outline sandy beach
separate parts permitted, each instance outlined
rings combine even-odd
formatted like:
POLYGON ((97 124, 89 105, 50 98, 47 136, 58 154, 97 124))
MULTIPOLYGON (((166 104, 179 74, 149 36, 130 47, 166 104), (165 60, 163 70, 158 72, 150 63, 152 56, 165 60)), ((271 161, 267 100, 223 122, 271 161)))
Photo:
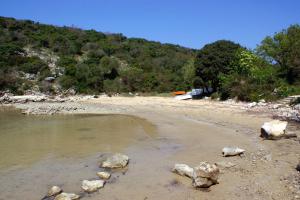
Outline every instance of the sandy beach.
MULTIPOLYGON (((245 103, 228 104, 230 103, 205 100, 176 101, 172 98, 162 97, 101 97, 77 101, 57 103, 37 102, 31 102, 23 104, 14 104, 15 107, 21 109, 25 112, 36 110, 46 110, 58 108, 57 114, 118 114, 135 116, 146 120, 155 126, 157 134, 153 136, 142 137, 135 145, 124 150, 131 160, 126 175, 119 174, 116 181, 111 181, 102 189, 95 193, 84 196, 84 199, 159 199, 208 199, 212 200, 231 199, 243 199, 247 200, 260 199, 297 199, 300 195, 300 174, 295 169, 300 157, 300 147, 298 138, 277 140, 264 140, 259 137, 261 124, 272 119, 272 115, 268 113, 249 112, 245 103), (221 166, 221 173, 219 183, 206 190, 197 190, 193 188, 190 179, 170 172, 175 163, 184 163, 195 167, 200 161, 207 161, 211 163, 231 163, 235 166, 221 166), (227 157, 222 157, 221 151, 224 146, 236 146, 247 150, 243 156, 227 157)), ((49 165, 48 173, 43 170, 43 166, 48 165, 47 161, 26 169, 22 169, 18 174, 26 174, 28 180, 33 176, 40 176, 41 180, 35 179, 32 184, 39 185, 37 190, 30 192, 30 186, 19 185, 19 196, 28 195, 34 200, 37 196, 43 196, 51 184, 59 184, 64 180, 69 180, 64 185, 65 190, 80 193, 80 181, 84 178, 91 178, 96 171, 97 165, 93 166, 97 155, 80 159, 80 164, 72 162, 72 168, 66 162, 57 168, 63 171, 56 172, 59 178, 53 178, 52 173, 56 170, 49 165), (82 166, 82 162, 91 167, 92 172, 82 166), (73 178, 68 178, 71 174, 75 174, 73 178)), ((287 132, 300 135, 299 126, 289 122, 287 132)), ((9 196, 9 190, 1 191, 3 198, 9 196)))

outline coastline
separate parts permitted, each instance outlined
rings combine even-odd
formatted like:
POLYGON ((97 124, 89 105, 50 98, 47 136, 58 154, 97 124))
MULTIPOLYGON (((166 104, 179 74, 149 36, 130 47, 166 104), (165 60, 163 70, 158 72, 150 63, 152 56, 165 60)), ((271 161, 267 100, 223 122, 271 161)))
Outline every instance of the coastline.
MULTIPOLYGON (((274 110, 279 110, 281 106, 275 108, 273 104, 264 104, 250 107, 248 103, 238 103, 231 101, 223 102, 208 100, 201 100, 179 101, 172 98, 162 97, 111 97, 101 96, 97 99, 90 95, 81 97, 72 97, 64 100, 5 104, 22 110, 23 114, 45 114, 49 115, 56 114, 117 114, 132 115, 146 119, 156 126, 160 136, 137 144, 138 148, 129 149, 126 153, 134 160, 127 175, 123 177, 118 184, 107 186, 101 193, 102 198, 112 198, 111 194, 116 191, 126 199, 140 199, 146 197, 150 199, 196 199, 201 198, 218 199, 235 199, 242 198, 247 200, 258 199, 292 199, 300 193, 300 183, 296 183, 300 177, 299 173, 294 169, 300 158, 300 150, 299 139, 300 133, 299 128, 288 125, 288 132, 294 132, 299 138, 274 141, 263 140, 259 137, 261 124, 272 119, 274 110), (211 188, 209 192, 198 191, 192 188, 189 181, 183 177, 179 177, 171 173, 170 168, 176 163, 180 162, 195 166, 201 161, 216 162, 232 162, 236 166, 221 169, 221 179, 219 184, 211 188), (246 149, 245 156, 225 158, 221 156, 220 151, 226 145, 238 146, 246 149), (151 155, 155 161, 145 159, 145 155, 151 155), (128 187, 138 189, 138 191, 125 189, 128 187), (174 185, 170 183, 175 180, 179 183, 174 185)), ((100 195, 96 194, 87 199, 98 199, 100 195)))

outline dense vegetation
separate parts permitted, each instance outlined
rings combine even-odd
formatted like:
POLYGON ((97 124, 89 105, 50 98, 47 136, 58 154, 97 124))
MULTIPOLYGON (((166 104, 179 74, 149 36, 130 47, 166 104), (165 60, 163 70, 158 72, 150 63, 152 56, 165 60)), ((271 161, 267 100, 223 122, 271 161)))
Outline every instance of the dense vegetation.
POLYGON ((212 87, 214 91, 213 97, 224 99, 236 97, 241 100, 250 101, 262 99, 271 100, 299 92, 300 78, 300 25, 294 25, 272 36, 267 36, 255 50, 250 50, 232 41, 220 40, 206 45, 199 51, 169 44, 163 44, 136 38, 127 38, 121 34, 111 34, 99 32, 92 30, 83 30, 72 27, 59 27, 41 24, 26 20, 17 20, 10 18, 0 17, 0 91, 9 90, 14 93, 22 93, 28 89, 37 88, 41 91, 54 93, 72 88, 80 93, 98 93, 102 92, 111 93, 134 92, 169 92, 175 90, 188 90, 192 88, 207 87, 212 87), (46 77, 54 77, 56 81, 50 82, 44 81, 46 77))
POLYGON ((266 37, 256 49, 252 51, 230 41, 226 41, 222 40, 206 45, 201 49, 197 53, 194 66, 195 74, 198 81, 204 87, 210 86, 214 88, 215 93, 212 97, 220 97, 221 99, 234 98, 245 101, 256 101, 260 99, 272 100, 300 93, 300 25, 293 25, 287 29, 275 34, 276 35, 266 37))
POLYGON ((178 89, 187 89, 191 86, 184 82, 183 77, 184 67, 187 62, 194 57, 195 50, 190 49, 170 44, 163 44, 136 38, 127 38, 121 34, 106 34, 92 30, 83 30, 71 27, 58 27, 36 23, 28 20, 17 20, 10 18, 0 17, 0 90, 9 89, 14 92, 22 92, 24 88, 22 87, 30 82, 20 78, 20 72, 34 74, 37 76, 38 84, 42 84, 42 80, 47 76, 54 76, 64 89, 73 88, 77 91, 83 93, 116 92, 166 92, 178 89), (29 57, 23 48, 29 48, 37 52, 47 50, 55 53, 60 58, 56 64, 61 70, 62 74, 60 77, 59 72, 51 74, 48 69, 44 60, 37 57, 29 57))

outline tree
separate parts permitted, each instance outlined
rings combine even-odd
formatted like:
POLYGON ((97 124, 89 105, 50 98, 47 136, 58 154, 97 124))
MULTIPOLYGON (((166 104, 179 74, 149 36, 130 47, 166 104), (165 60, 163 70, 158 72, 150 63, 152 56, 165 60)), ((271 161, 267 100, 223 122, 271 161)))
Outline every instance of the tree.
POLYGON ((130 67, 122 71, 121 72, 121 78, 125 88, 124 87, 125 91, 133 91, 131 92, 139 91, 142 89, 143 75, 143 70, 137 67, 133 66, 134 67, 130 67))
POLYGON ((211 87, 216 91, 219 86, 219 81, 218 77, 220 73, 227 74, 231 69, 231 64, 236 58, 236 51, 242 48, 240 45, 230 41, 224 40, 220 40, 213 43, 206 45, 198 52, 196 57, 195 62, 196 75, 200 77, 205 82, 211 82, 211 87))
POLYGON ((269 62, 280 66, 281 76, 283 77, 291 84, 296 83, 296 82, 300 83, 299 79, 300 79, 300 25, 292 25, 287 29, 275 34, 273 36, 269 36, 265 38, 257 49, 258 53, 269 61, 269 62))
POLYGON ((262 98, 267 99, 273 98, 273 92, 276 87, 278 82, 276 79, 276 69, 260 57, 256 55, 252 52, 248 50, 238 50, 236 56, 236 60, 232 64, 232 68, 229 73, 225 74, 220 74, 219 76, 220 84, 221 82, 219 91, 222 99, 232 98, 236 97, 240 100, 245 101, 256 101, 262 98))
POLYGON ((183 66, 182 70, 184 82, 185 82, 187 89, 190 89, 192 87, 194 79, 195 79, 195 70, 194 59, 189 59, 191 60, 188 60, 186 64, 183 66))

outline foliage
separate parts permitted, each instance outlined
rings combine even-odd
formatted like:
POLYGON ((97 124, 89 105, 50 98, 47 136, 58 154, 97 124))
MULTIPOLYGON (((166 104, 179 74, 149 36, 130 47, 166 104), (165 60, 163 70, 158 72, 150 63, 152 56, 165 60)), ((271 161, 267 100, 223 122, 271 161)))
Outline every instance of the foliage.
POLYGON ((264 39, 261 44, 258 48, 258 53, 262 56, 267 59, 272 63, 274 63, 280 67, 280 75, 283 77, 291 84, 295 83, 300 84, 300 25, 292 25, 287 29, 277 33, 273 36, 269 36, 264 39))
POLYGON ((188 87, 187 89, 191 89, 191 88, 193 85, 194 80, 196 75, 195 73, 196 69, 195 71, 194 59, 189 59, 191 60, 188 60, 186 64, 183 66, 182 71, 184 82, 188 87))
POLYGON ((143 70, 137 67, 133 67, 126 69, 120 72, 122 73, 120 74, 122 79, 124 89, 123 90, 128 92, 132 91, 133 92, 140 91, 143 80, 143 70))
POLYGON ((35 50, 46 49, 54 53, 60 57, 57 66, 64 69, 64 73, 58 79, 63 88, 67 89, 71 87, 82 93, 90 92, 88 93, 108 91, 110 87, 114 92, 116 87, 123 92, 136 91, 148 91, 165 92, 177 89, 183 89, 190 88, 190 82, 184 82, 182 74, 182 67, 193 58, 195 54, 195 50, 169 44, 163 44, 142 39, 136 38, 127 38, 121 34, 107 34, 93 30, 83 30, 73 27, 59 27, 37 23, 29 20, 16 20, 12 18, 0 17, 0 66, 6 73, 7 69, 16 70, 20 70, 31 73, 40 74, 47 74, 44 63, 38 58, 33 58, 27 59, 23 49, 29 46, 35 50), (109 87, 109 83, 119 86, 109 87))
POLYGON ((104 90, 107 94, 113 94, 120 93, 121 91, 121 87, 120 80, 116 79, 115 80, 111 80, 107 79, 109 80, 104 80, 103 84, 104 90))
POLYGON ((37 57, 30 57, 28 58, 27 58, 25 63, 19 67, 19 71, 20 70, 26 73, 36 74, 40 71, 44 71, 48 66, 47 64, 37 57))
POLYGON ((231 71, 227 74, 221 74, 219 77, 221 84, 220 91, 222 99, 231 98, 237 97, 239 100, 246 101, 257 101, 260 99, 275 99, 273 91, 278 85, 278 81, 276 77, 277 73, 275 69, 269 64, 265 61, 250 51, 246 50, 239 50, 236 55, 236 62, 232 64, 231 71))
POLYGON ((197 54, 195 61, 196 75, 202 79, 204 83, 210 82, 212 88, 216 91, 219 86, 219 80, 218 78, 220 73, 227 74, 231 69, 231 64, 236 58, 236 52, 242 48, 240 45, 230 41, 220 40, 213 43, 205 45, 197 54))
POLYGON ((241 100, 250 101, 262 99, 271 100, 300 92, 300 25, 293 25, 285 30, 265 38, 255 52, 250 51, 231 41, 221 40, 206 45, 198 51, 171 44, 163 44, 138 38, 128 38, 120 34, 113 34, 98 32, 94 30, 83 30, 73 27, 60 27, 42 24, 27 20, 16 20, 12 18, 0 17, 0 90, 9 90, 15 93, 21 93, 35 84, 39 85, 44 92, 55 92, 52 83, 45 83, 44 78, 48 76, 57 76, 55 84, 59 83, 63 89, 73 88, 80 93, 98 93, 102 92, 111 93, 137 92, 147 94, 153 94, 169 92, 175 90, 188 90, 192 88, 207 87, 211 86, 215 90, 214 97, 223 99, 237 97, 241 100), (41 57, 31 56, 26 54, 28 48, 38 52, 49 52, 50 58, 53 53, 59 57, 56 65, 58 69, 56 74, 50 73, 49 62, 41 57), (24 73, 35 74, 36 79, 32 81, 24 78, 24 73))

